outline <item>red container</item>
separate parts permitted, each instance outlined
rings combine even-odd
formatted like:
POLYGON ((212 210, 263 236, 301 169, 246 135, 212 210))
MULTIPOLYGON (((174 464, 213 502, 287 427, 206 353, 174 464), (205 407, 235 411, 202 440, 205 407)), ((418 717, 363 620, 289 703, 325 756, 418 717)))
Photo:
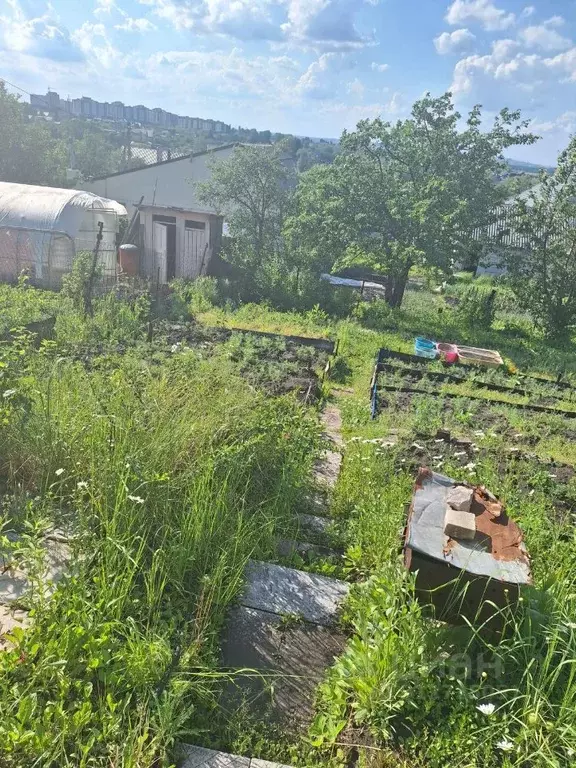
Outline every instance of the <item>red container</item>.
POLYGON ((129 276, 137 276, 139 273, 139 250, 137 246, 132 244, 124 244, 119 247, 119 271, 123 274, 129 276))

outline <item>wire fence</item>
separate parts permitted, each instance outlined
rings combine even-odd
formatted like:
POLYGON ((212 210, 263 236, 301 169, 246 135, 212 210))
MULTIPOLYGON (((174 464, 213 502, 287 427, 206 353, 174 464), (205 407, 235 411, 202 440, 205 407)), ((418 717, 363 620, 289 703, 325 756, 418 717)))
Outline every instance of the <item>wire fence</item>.
MULTIPOLYGON (((63 277, 71 271, 75 257, 83 253, 93 253, 96 243, 96 231, 85 230, 75 239, 62 232, 12 228, 0 228, 0 280, 7 282, 15 282, 22 273, 27 274, 33 284, 43 287, 56 289, 61 287, 63 277)), ((104 231, 99 250, 97 264, 102 283, 109 285, 116 281, 117 271, 117 248, 115 231, 104 231)))

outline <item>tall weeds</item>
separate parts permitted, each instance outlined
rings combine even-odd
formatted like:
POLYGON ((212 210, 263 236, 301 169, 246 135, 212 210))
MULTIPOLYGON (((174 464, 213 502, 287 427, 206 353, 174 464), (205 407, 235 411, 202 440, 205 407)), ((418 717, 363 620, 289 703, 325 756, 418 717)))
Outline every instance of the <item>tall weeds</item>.
MULTIPOLYGON (((52 601, 35 603, 34 626, 25 634, 15 631, 13 651, 0 655, 0 750, 2 766, 168 766, 176 735, 198 739, 217 697, 222 676, 218 670, 217 639, 227 607, 239 591, 246 559, 271 554, 279 528, 287 525, 304 486, 318 440, 315 422, 291 397, 270 401, 252 390, 221 363, 202 363, 195 357, 159 369, 127 357, 111 369, 86 371, 82 365, 31 352, 28 371, 15 385, 27 396, 28 408, 13 413, 3 428, 2 467, 8 489, 20 489, 21 505, 33 498, 47 519, 73 533, 72 574, 59 587, 52 601)), ((2 512, 4 526, 15 522, 6 505, 2 512)))

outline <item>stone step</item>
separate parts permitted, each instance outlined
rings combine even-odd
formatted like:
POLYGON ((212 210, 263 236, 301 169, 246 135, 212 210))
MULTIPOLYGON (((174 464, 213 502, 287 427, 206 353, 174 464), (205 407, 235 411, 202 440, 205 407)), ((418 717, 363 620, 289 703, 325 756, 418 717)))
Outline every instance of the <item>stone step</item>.
POLYGON ((291 767, 276 763, 254 758, 248 758, 195 746, 184 744, 182 746, 183 760, 180 764, 180 768, 289 768, 291 767))
POLYGON ((289 558, 295 555, 299 555, 304 560, 312 561, 315 559, 330 557, 337 555, 336 551, 328 547, 312 543, 299 541, 292 539, 280 539, 277 550, 280 557, 289 558))
POLYGON ((324 428, 324 435, 338 446, 343 446, 343 441, 341 433, 342 423, 341 413, 338 407, 334 405, 326 405, 323 410, 320 417, 324 428))
POLYGON ((333 523, 333 519, 316 515, 302 514, 298 514, 297 517, 300 533, 304 535, 308 535, 312 534, 316 537, 326 537, 331 526, 333 523))
POLYGON ((237 671, 221 702, 224 710, 230 714, 245 706, 260 719, 271 719, 289 727, 292 732, 304 730, 313 717, 316 690, 327 669, 343 651, 346 641, 345 633, 337 628, 286 617, 276 613, 240 605, 229 613, 222 649, 222 660, 226 668, 237 671))
POLYGON ((335 624, 339 607, 349 591, 349 585, 345 582, 332 578, 277 565, 250 560, 246 569, 246 588, 239 602, 245 607, 285 616, 297 617, 317 625, 328 626, 335 624))
POLYGON ((340 471, 342 460, 342 453, 335 451, 325 451, 321 459, 315 462, 313 476, 315 481, 319 487, 324 488, 328 490, 332 490, 336 484, 340 471))

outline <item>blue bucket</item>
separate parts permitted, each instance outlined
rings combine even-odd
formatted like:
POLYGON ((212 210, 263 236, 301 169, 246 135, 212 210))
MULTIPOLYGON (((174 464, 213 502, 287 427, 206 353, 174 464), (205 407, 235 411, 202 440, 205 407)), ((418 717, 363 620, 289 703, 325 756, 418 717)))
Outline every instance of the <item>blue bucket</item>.
POLYGON ((415 340, 415 354, 418 356, 429 359, 435 359, 438 355, 438 350, 437 343, 428 339, 421 337, 417 337, 415 340))

